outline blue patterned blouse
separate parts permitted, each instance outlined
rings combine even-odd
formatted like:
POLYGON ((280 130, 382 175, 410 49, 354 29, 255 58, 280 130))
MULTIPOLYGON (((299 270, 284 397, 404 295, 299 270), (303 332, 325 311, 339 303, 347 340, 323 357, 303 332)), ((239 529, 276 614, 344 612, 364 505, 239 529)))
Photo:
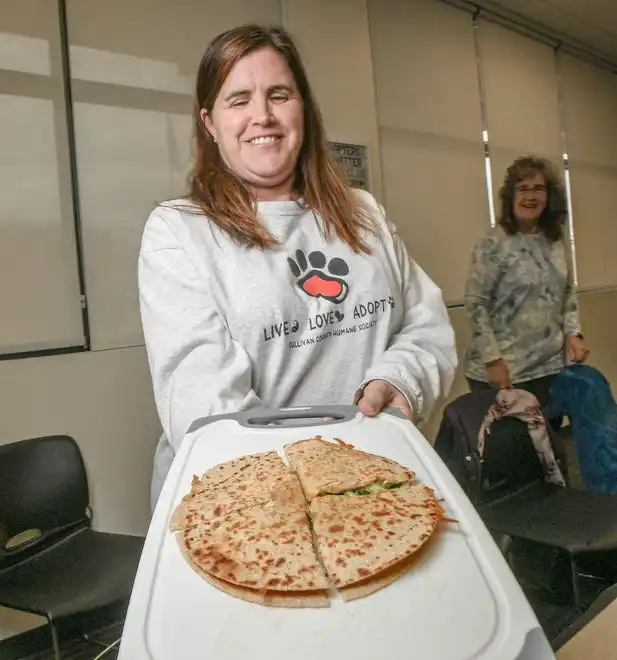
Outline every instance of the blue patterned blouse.
POLYGON ((475 244, 465 294, 465 304, 472 328, 472 340, 464 361, 465 375, 472 379, 486 381, 486 363, 501 357, 507 362, 512 382, 518 383, 558 373, 565 365, 564 339, 567 334, 581 332, 578 302, 572 283, 569 252, 564 241, 551 242, 543 233, 507 235, 501 227, 496 227, 475 244))

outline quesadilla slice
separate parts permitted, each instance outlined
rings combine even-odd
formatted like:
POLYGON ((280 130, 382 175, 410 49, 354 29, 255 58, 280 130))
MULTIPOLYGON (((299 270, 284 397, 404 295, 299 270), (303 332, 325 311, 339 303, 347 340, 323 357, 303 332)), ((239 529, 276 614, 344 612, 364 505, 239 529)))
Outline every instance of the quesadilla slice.
POLYGON ((181 551, 192 567, 210 576, 209 581, 230 594, 266 604, 291 603, 290 599, 274 598, 282 594, 306 594, 305 602, 323 603, 329 583, 316 554, 302 490, 296 475, 281 461, 282 467, 267 454, 264 460, 267 467, 253 466, 247 474, 261 476, 256 480, 231 479, 219 484, 217 488, 196 488, 185 502, 187 524, 179 531, 181 551))
MULTIPOLYGON (((426 543, 437 528, 445 512, 428 486, 405 483, 398 488, 386 490, 354 497, 328 495, 312 499, 310 510, 319 556, 334 586, 339 589, 367 581, 411 557, 426 543)), ((391 580, 384 582, 383 587, 395 579, 397 574, 391 580)))
POLYGON ((284 479, 289 470, 279 455, 274 451, 245 456, 218 465, 204 473, 200 479, 194 475, 190 491, 171 515, 170 530, 177 531, 188 528, 201 521, 219 518, 233 511, 242 509, 267 500, 274 481, 284 479))
POLYGON ((301 608, 322 608, 331 606, 326 590, 291 592, 265 590, 260 591, 238 586, 215 577, 206 572, 185 553, 182 546, 182 536, 178 535, 178 540, 185 559, 191 568, 203 579, 221 591, 232 596, 252 603, 274 607, 301 608))
POLYGON ((368 596, 383 588, 388 586, 412 570, 419 568, 422 563, 429 557, 440 531, 443 526, 439 525, 435 531, 430 537, 419 549, 409 556, 386 569, 360 582, 355 583, 349 586, 340 588, 339 592, 344 602, 348 602, 368 596))
POLYGON ((400 485, 413 479, 414 474, 401 465, 390 459, 354 449, 348 446, 326 441, 319 436, 286 445, 284 449, 289 463, 298 475, 308 501, 320 495, 345 493, 354 494, 369 494, 400 485))

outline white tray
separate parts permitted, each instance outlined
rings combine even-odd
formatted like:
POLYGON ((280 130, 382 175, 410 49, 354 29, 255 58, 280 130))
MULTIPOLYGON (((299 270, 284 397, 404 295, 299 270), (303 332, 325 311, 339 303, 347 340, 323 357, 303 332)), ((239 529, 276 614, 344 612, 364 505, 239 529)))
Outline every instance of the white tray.
POLYGON ((170 471, 151 522, 127 614, 119 660, 238 660, 246 658, 269 660, 379 660, 390 657, 426 660, 549 660, 555 657, 526 599, 493 540, 464 493, 424 437, 411 423, 387 412, 370 420, 353 407, 290 408, 279 411, 253 411, 237 416, 218 417, 195 424, 185 438, 170 471), (224 594, 201 579, 185 562, 167 525, 172 511, 183 495, 190 489, 191 479, 215 465, 241 455, 275 449, 281 453, 284 444, 317 434, 329 439, 336 435, 360 449, 390 457, 413 470, 419 481, 429 484, 445 499, 448 515, 459 520, 439 537, 432 552, 414 569, 390 586, 366 598, 345 604, 337 595, 327 609, 282 609, 255 605, 224 594))

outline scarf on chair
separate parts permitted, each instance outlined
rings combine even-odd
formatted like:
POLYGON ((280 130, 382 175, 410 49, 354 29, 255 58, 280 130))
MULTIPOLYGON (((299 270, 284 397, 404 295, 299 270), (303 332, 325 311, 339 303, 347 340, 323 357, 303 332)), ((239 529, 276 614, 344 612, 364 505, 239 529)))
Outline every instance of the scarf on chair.
POLYGON ((546 422, 537 399, 530 393, 523 390, 513 389, 505 389, 499 391, 493 404, 484 418, 478 437, 478 453, 483 457, 486 434, 490 433, 491 426, 496 421, 508 416, 514 417, 519 419, 527 424, 532 443, 542 467, 547 482, 559 486, 565 486, 566 483, 553 451, 546 422))

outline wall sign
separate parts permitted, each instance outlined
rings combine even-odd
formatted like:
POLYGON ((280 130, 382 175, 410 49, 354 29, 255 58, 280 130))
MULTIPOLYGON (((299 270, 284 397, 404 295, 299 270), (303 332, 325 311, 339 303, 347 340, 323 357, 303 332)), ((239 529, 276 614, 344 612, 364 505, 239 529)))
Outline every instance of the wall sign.
POLYGON ((351 187, 370 191, 370 177, 368 148, 363 145, 359 145, 337 142, 329 142, 329 147, 331 152, 335 159, 344 170, 348 181, 351 187))

